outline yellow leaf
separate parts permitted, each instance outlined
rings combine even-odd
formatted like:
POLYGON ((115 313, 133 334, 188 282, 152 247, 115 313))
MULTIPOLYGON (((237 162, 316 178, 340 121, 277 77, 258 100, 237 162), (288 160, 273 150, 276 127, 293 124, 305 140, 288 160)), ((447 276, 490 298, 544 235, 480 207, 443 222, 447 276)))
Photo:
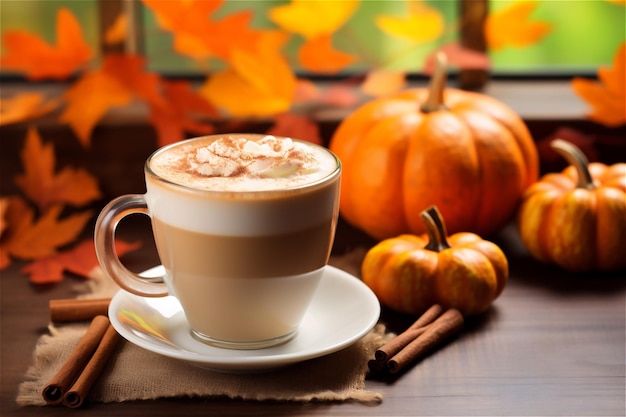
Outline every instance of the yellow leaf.
POLYGON ((268 17, 277 25, 288 32, 298 34, 308 39, 331 34, 344 25, 356 10, 360 4, 359 0, 326 1, 324 0, 293 0, 290 4, 278 6, 269 10, 268 17))
POLYGON ((507 47, 524 47, 538 42, 548 34, 552 30, 552 26, 546 22, 538 21, 530 22, 530 15, 534 12, 538 5, 537 1, 522 1, 513 3, 502 9, 489 14, 485 23, 485 34, 489 48, 497 50, 507 47))
POLYGON ((211 76, 198 92, 216 106, 227 111, 231 116, 240 117, 266 117, 289 110, 294 97, 297 79, 288 63, 280 53, 280 48, 286 40, 285 35, 277 32, 265 33, 256 49, 252 51, 244 50, 233 50, 230 67, 211 76))
POLYGON ((378 16, 375 21, 377 26, 388 35, 406 39, 413 42, 420 43, 430 42, 440 37, 443 33, 445 24, 444 19, 440 11, 420 1, 411 3, 409 12, 406 17, 400 17, 385 15, 378 16))

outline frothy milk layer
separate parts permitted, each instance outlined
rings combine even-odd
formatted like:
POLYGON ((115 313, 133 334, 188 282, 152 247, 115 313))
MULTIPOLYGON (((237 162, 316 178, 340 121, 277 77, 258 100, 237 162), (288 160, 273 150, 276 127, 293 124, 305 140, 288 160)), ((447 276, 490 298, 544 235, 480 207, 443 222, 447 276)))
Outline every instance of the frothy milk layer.
POLYGON ((189 142, 184 142, 165 151, 157 153, 150 161, 150 168, 159 176, 177 184, 197 189, 216 191, 255 191, 274 190, 295 187, 320 180, 336 170, 337 163, 334 157, 324 149, 286 138, 257 135, 234 135, 189 142))
POLYGON ((145 196, 152 216, 175 227, 202 233, 232 236, 255 236, 289 233, 329 222, 336 217, 339 187, 339 170, 337 161, 331 153, 322 147, 286 139, 260 135, 247 134, 227 137, 210 137, 181 142, 158 152, 149 160, 149 168, 166 182, 151 175, 146 176, 147 192, 145 196), (234 161, 238 164, 235 170, 228 164, 234 161))

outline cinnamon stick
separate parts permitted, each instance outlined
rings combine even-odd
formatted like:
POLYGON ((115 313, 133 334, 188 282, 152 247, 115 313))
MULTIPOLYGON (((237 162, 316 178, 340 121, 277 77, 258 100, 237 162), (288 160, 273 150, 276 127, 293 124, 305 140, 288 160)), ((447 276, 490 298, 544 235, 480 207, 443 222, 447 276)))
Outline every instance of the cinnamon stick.
POLYGON ((111 298, 101 298, 99 299, 58 299, 49 301, 50 317, 52 322, 68 322, 90 320, 99 315, 107 316, 108 312, 108 308, 111 298))
POLYGON ((86 398, 92 386, 106 365, 109 358, 121 337, 110 323, 98 347, 93 355, 78 378, 67 393, 63 396, 63 404, 71 408, 75 408, 80 407, 86 398))
POLYGON ((89 359, 96 350, 106 331, 110 323, 107 317, 101 315, 95 317, 91 322, 85 334, 80 340, 68 358, 56 374, 44 388, 42 394, 47 404, 60 404, 67 390, 75 380, 89 359))
POLYGON ((457 332, 462 328, 464 321, 462 314, 457 309, 449 309, 440 317, 431 324, 425 332, 410 343, 388 361, 387 364, 388 369, 392 374, 398 372, 416 359, 429 351, 457 332))
POLYGON ((425 331, 427 326, 440 316, 444 309, 440 305, 436 304, 432 306, 425 312, 406 330, 380 348, 375 353, 375 359, 379 362, 385 362, 392 357, 412 341, 421 335, 425 331))

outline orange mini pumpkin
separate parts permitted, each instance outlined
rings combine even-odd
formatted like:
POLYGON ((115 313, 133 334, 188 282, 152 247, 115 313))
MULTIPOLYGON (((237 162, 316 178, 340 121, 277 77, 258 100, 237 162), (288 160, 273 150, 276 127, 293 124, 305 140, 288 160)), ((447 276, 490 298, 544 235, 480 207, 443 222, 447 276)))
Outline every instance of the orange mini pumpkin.
POLYGON ((513 218, 524 190, 537 180, 539 174, 537 149, 525 124, 515 112, 498 100, 483 94, 454 89, 445 89, 445 64, 441 58, 429 89, 411 89, 366 103, 343 120, 332 137, 329 147, 343 162, 340 212, 348 222, 378 239, 388 238, 403 233, 421 234, 425 230, 418 213, 435 204, 446 219, 449 232, 474 232, 483 236, 492 234, 513 218))
POLYGON ((377 296, 383 305, 400 312, 412 314, 420 314, 433 304, 439 304, 448 308, 455 308, 465 315, 474 315, 485 311, 502 292, 508 280, 508 260, 499 247, 475 234, 464 232, 446 236, 445 225, 437 208, 432 207, 420 214, 428 233, 428 239, 414 235, 402 235, 382 241, 368 251, 362 264, 362 279, 377 296))
POLYGON ((560 173, 550 173, 545 175, 525 192, 518 216, 518 226, 522 241, 532 256, 540 261, 557 265, 566 270, 581 272, 596 270, 603 271, 617 270, 626 267, 626 162, 609 165, 596 162, 590 164, 580 149, 568 142, 556 139, 550 145, 569 161, 570 165, 560 173))

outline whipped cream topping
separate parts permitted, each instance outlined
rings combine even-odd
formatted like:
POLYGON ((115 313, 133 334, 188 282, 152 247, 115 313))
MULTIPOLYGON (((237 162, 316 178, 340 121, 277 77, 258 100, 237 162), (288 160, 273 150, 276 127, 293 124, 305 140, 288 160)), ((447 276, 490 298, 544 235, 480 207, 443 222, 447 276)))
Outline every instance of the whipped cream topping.
POLYGON ((292 176, 312 173, 318 170, 318 162, 313 153, 304 145, 287 138, 278 138, 268 135, 256 141, 243 137, 224 137, 216 140, 207 146, 201 147, 188 155, 188 163, 193 172, 206 177, 235 177, 258 178, 288 178, 292 176))

